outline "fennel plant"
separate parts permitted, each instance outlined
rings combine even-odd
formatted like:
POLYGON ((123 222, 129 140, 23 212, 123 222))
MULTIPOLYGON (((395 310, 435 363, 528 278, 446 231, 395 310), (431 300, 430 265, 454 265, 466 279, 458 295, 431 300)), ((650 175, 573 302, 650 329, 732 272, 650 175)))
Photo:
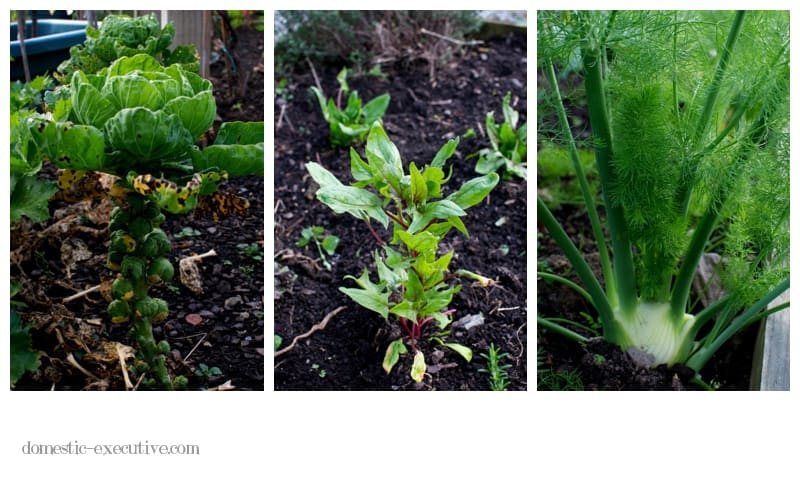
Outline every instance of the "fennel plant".
MULTIPOLYGON (((558 122, 550 132, 540 124, 539 137, 568 147, 597 244, 602 276, 597 276, 541 198, 536 201, 538 218, 568 258, 583 287, 549 273, 546 277, 572 285, 592 303, 602 324, 602 337, 624 349, 641 351, 646 365, 681 363, 699 372, 720 346, 745 327, 787 304, 769 310, 768 304, 789 287, 789 16, 788 12, 668 12, 664 11, 564 12, 539 12, 538 21, 539 67, 548 81, 543 108, 558 122), (559 88, 557 67, 564 76, 576 71, 583 80, 601 195, 598 203, 579 162, 577 145, 559 88), (716 251, 723 259, 716 267, 724 289, 722 297, 704 306, 694 306, 690 289, 702 255, 716 251)), ((538 324, 579 340, 586 339, 569 326, 539 317, 538 324)))

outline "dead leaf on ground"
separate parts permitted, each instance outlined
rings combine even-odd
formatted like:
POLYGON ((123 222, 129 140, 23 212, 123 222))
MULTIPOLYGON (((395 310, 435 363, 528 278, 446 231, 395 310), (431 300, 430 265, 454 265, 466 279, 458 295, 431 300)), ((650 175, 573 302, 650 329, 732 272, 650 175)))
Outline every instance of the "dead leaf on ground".
POLYGON ((221 385, 217 386, 218 387, 209 388, 208 391, 225 391, 234 390, 235 386, 232 385, 231 380, 227 381, 221 385))
POLYGON ((196 261, 192 258, 185 258, 180 260, 179 265, 180 279, 182 284, 194 293, 201 296, 204 292, 202 284, 202 279, 199 268, 196 261))
POLYGON ((71 280, 72 271, 77 268, 78 263, 92 258, 93 254, 89 249, 86 243, 78 237, 68 237, 63 242, 60 249, 61 253, 61 260, 65 267, 66 271, 66 279, 71 280))
POLYGON ((205 254, 191 256, 181 259, 179 263, 179 270, 181 283, 195 294, 200 295, 204 294, 202 283, 202 278, 198 264, 204 257, 216 255, 216 253, 213 249, 205 254))

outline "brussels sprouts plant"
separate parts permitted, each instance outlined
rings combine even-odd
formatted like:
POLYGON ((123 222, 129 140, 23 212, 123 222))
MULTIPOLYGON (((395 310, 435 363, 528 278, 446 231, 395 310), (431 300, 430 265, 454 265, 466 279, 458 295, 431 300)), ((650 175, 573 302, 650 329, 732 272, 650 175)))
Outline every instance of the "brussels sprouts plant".
POLYGON ((497 184, 499 177, 495 172, 467 181, 456 191, 444 197, 443 187, 449 178, 444 174, 444 164, 454 154, 459 139, 447 141, 428 165, 418 167, 411 161, 405 174, 399 152, 377 121, 368 132, 365 162, 354 148, 350 149, 351 171, 355 181, 352 185, 345 185, 318 163, 308 162, 305 167, 320 186, 315 196, 336 213, 347 213, 364 221, 383 250, 374 252, 378 283, 374 282, 366 269, 359 277, 345 276, 355 282, 358 287, 340 287, 341 291, 362 306, 379 314, 386 320, 391 316, 398 321, 405 335, 389 344, 382 365, 388 374, 402 355, 410 348, 414 357, 410 378, 420 383, 426 371, 425 358, 417 343, 427 325, 435 325, 440 333, 431 338, 461 355, 468 361, 472 358, 472 350, 462 345, 443 341, 444 332, 452 319, 448 306, 460 287, 448 284, 455 277, 448 270, 455 251, 439 254, 439 244, 452 227, 467 236, 467 230, 461 218, 466 215, 466 209, 481 202, 497 184), (369 223, 373 219, 385 228, 391 226, 392 240, 386 243, 369 223), (370 185, 376 193, 368 189, 370 185))
POLYGON ((117 205, 111 215, 107 267, 119 274, 111 289, 113 300, 107 309, 113 323, 130 322, 144 362, 159 384, 170 389, 186 381, 182 378, 170 379, 163 355, 170 350, 166 341, 155 342, 151 325, 169 316, 166 301, 150 296, 151 287, 170 281, 175 272, 168 258, 170 243, 168 236, 160 227, 165 220, 164 211, 174 214, 189 212, 197 206, 198 196, 212 194, 228 176, 263 175, 263 122, 222 124, 213 144, 202 150, 194 144, 214 124, 216 106, 210 82, 176 64, 164 66, 147 53, 118 59, 94 75, 75 70, 56 103, 53 112, 42 118, 31 118, 29 127, 37 148, 58 167, 71 171, 93 171, 111 174, 119 178, 111 191, 117 205))

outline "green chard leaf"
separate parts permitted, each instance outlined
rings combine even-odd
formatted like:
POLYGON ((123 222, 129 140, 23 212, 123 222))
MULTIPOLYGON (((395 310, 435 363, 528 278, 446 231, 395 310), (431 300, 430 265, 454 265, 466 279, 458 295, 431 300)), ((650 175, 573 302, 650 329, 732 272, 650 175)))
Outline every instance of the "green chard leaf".
POLYGON ((354 301, 360 305, 381 315, 382 317, 387 318, 389 313, 389 292, 385 290, 383 286, 379 284, 375 284, 370 281, 368 271, 365 269, 361 276, 358 278, 348 275, 344 279, 352 279, 358 284, 360 288, 348 288, 340 287, 339 290, 348 296, 354 301))
POLYGON ((365 105, 363 107, 362 111, 364 118, 364 122, 367 126, 371 125, 382 117, 388 108, 390 100, 389 94, 383 94, 373 99, 365 105))
POLYGON ((390 141, 383 128, 377 121, 372 127, 368 134, 366 150, 366 154, 369 164, 374 170, 378 171, 393 188, 398 191, 400 190, 399 184, 403 174, 402 161, 397 147, 390 141))
POLYGON ((351 147, 350 149, 351 171, 352 176, 358 182, 353 185, 358 186, 367 185, 373 181, 377 177, 379 177, 379 173, 375 172, 370 165, 363 161, 362 159, 355 149, 351 147))
POLYGON ((454 216, 462 216, 467 214, 461 207, 451 200, 443 200, 430 203, 418 210, 407 230, 408 232, 413 234, 423 228, 431 221, 437 219, 448 219, 454 216))
POLYGON ((463 184, 459 190, 446 198, 451 201, 463 209, 466 209, 480 203, 491 191, 495 187, 499 181, 499 175, 494 172, 475 178, 463 184))
POLYGON ((437 153, 434 158, 431 162, 430 166, 437 168, 442 168, 447 160, 454 154, 456 150, 459 143, 459 138, 457 137, 448 141, 437 153))
POLYGON ((410 183, 411 205, 418 205, 426 201, 428 197, 428 189, 424 178, 414 162, 411 162, 409 166, 410 178, 410 183))
POLYGON ((469 348, 460 344, 454 343, 444 343, 443 345, 447 347, 462 356, 467 362, 471 362, 473 354, 472 350, 469 348))

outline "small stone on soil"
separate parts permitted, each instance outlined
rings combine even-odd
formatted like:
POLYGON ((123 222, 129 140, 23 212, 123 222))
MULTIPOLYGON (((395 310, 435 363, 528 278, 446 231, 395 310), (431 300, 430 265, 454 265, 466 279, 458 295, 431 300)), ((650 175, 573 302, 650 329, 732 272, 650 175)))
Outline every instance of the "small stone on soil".
POLYGON ((238 295, 225 299, 224 304, 225 308, 229 310, 232 309, 238 305, 242 303, 242 297, 238 295))

